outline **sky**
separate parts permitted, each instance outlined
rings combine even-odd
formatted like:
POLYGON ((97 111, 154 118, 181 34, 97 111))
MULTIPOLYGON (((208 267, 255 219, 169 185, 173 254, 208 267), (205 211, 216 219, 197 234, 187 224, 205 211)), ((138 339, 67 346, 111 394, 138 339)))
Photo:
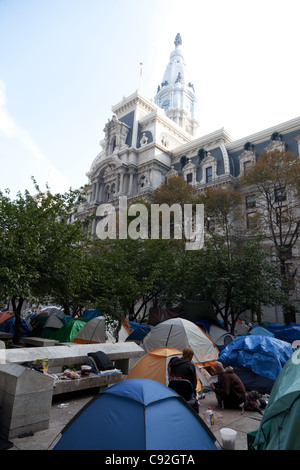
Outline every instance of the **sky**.
POLYGON ((172 51, 176 34, 181 33, 183 54, 198 97, 198 116, 201 136, 223 127, 235 140, 300 116, 299 71, 299 30, 300 0, 52 0, 0 0, 0 192, 9 187, 11 197, 28 190, 34 195, 33 176, 42 190, 48 185, 53 192, 65 192, 71 188, 76 189, 88 182, 86 174, 101 148, 99 143, 104 137, 103 128, 113 114, 111 108, 138 89, 149 99, 154 98, 158 86, 161 82, 172 51))

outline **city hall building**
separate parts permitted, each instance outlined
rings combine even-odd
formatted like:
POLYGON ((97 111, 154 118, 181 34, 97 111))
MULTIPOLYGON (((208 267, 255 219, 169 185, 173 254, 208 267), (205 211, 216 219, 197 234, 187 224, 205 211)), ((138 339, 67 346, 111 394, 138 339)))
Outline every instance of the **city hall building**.
MULTIPOLYGON (((154 191, 171 176, 179 175, 200 191, 210 186, 220 186, 235 185, 247 167, 257 160, 261 153, 272 149, 286 150, 300 155, 300 117, 294 119, 234 141, 223 128, 201 137, 197 137, 199 126, 197 119, 197 96, 184 59, 181 35, 177 34, 161 83, 157 85, 156 95, 151 99, 146 98, 138 90, 112 107, 112 115, 105 124, 103 138, 100 142, 101 150, 92 163, 87 174, 89 181, 86 201, 79 209, 81 215, 94 214, 98 206, 104 203, 109 203, 118 206, 119 196, 126 196, 129 204, 138 198, 150 201, 154 191)), ((252 205, 248 203, 245 196, 245 229, 251 225, 251 215, 254 211, 252 205)), ((281 314, 273 311, 272 321, 282 321, 281 314)), ((294 247, 293 258, 297 260, 299 255, 297 247, 294 247)), ((96 231, 97 218, 92 222, 92 234, 96 231)), ((294 296, 300 299, 300 294, 295 287, 294 296)))

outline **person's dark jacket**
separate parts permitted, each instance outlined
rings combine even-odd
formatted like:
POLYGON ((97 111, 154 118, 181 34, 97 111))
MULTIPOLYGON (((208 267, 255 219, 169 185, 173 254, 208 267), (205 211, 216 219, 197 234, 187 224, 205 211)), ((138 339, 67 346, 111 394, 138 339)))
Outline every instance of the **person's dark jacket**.
POLYGON ((169 379, 175 378, 188 379, 192 384, 195 395, 196 395, 197 378, 195 366, 190 360, 183 358, 178 358, 176 357, 171 359, 169 364, 170 368, 169 379))
POLYGON ((225 408, 234 408, 239 406, 239 404, 243 402, 245 398, 245 389, 244 385, 238 376, 234 373, 232 368, 228 367, 223 374, 219 377, 219 382, 217 382, 215 391, 219 398, 223 400, 225 408))

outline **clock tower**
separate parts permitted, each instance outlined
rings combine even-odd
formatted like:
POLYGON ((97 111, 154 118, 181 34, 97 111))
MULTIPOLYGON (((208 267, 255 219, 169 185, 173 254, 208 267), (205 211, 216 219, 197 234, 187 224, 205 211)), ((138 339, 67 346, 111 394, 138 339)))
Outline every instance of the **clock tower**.
POLYGON ((195 136, 200 123, 195 119, 197 100, 193 84, 190 79, 189 75, 182 51, 182 40, 179 32, 174 40, 175 49, 171 52, 169 62, 166 69, 161 83, 157 89, 157 93, 154 99, 155 104, 164 109, 167 116, 175 122, 191 135, 195 136))

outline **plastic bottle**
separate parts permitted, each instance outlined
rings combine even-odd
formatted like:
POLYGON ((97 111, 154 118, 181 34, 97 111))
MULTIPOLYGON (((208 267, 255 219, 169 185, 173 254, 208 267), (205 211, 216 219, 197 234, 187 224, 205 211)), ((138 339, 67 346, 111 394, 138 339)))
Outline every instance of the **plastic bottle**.
POLYGON ((214 415, 212 410, 211 407, 208 407, 207 411, 206 409, 206 417, 207 423, 211 426, 215 425, 214 424, 214 415))

